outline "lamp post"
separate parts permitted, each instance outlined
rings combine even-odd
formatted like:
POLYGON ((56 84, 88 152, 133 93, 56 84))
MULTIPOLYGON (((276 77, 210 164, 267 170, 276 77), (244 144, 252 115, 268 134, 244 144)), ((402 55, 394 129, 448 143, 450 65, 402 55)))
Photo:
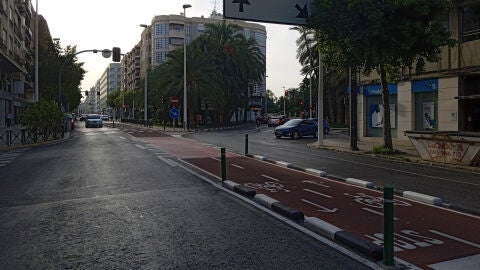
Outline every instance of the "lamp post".
POLYGON ((284 94, 283 104, 284 114, 286 116, 285 101, 287 94, 286 95, 287 92, 285 90, 285 86, 283 86, 284 94))
POLYGON ((186 9, 192 7, 190 4, 184 4, 183 7, 184 11, 183 16, 184 14, 184 71, 183 69, 184 77, 184 95, 183 114, 184 130, 188 129, 187 128, 187 88, 186 69, 186 9))
MULTIPOLYGON (((148 114, 147 95, 147 87, 148 67, 148 56, 147 52, 148 48, 147 46, 142 46, 144 49, 144 67, 145 71, 144 76, 144 101, 144 117, 145 125, 147 124, 148 114)), ((140 24, 140 27, 144 27, 146 31, 148 29, 148 25, 144 24, 140 24)), ((143 39, 142 41, 142 45, 144 43, 143 39)))

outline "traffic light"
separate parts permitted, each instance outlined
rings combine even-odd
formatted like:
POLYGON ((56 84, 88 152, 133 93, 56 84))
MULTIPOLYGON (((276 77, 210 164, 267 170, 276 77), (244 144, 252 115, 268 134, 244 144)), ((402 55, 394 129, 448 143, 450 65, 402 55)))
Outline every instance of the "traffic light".
POLYGON ((288 96, 288 90, 285 90, 284 95, 287 96, 288 96))
POLYGON ((112 52, 112 58, 113 62, 120 62, 121 56, 121 49, 118 47, 113 47, 112 52))
POLYGON ((85 96, 88 96, 89 94, 89 92, 87 91, 85 91, 85 96))

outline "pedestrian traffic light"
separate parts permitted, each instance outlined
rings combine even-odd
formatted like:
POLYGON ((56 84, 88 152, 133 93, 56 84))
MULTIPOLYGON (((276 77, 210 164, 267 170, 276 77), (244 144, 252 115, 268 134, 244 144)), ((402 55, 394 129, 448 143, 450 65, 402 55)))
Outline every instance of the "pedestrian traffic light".
POLYGON ((120 62, 121 54, 121 49, 118 47, 113 47, 112 52, 112 58, 113 62, 120 62))
POLYGON ((85 91, 85 96, 88 96, 89 94, 89 92, 87 91, 85 91))

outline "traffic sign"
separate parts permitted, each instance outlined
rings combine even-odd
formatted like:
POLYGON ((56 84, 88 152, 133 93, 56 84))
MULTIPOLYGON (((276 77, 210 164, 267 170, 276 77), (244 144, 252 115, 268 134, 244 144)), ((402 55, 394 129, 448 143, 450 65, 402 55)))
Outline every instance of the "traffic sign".
POLYGON ((169 101, 172 106, 174 106, 178 105, 179 101, 179 98, 176 96, 171 96, 170 98, 169 96, 169 101))
POLYGON ((179 116, 179 110, 175 108, 171 108, 173 109, 170 109, 169 114, 169 116, 173 119, 177 119, 179 116))
POLYGON ((223 3, 224 8, 223 13, 225 18, 253 21, 294 25, 305 25, 308 18, 313 10, 313 0, 264 0, 260 1, 252 0, 224 0, 223 3))

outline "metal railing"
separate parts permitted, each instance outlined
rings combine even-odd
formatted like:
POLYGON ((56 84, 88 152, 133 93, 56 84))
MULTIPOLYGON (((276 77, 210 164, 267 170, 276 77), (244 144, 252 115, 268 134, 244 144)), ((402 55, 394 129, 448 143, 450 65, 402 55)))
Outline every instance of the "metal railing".
POLYGON ((65 134, 62 125, 57 127, 49 128, 12 128, 0 129, 0 147, 12 147, 16 145, 26 145, 44 142, 50 141, 54 141, 59 139, 63 139, 65 134))

